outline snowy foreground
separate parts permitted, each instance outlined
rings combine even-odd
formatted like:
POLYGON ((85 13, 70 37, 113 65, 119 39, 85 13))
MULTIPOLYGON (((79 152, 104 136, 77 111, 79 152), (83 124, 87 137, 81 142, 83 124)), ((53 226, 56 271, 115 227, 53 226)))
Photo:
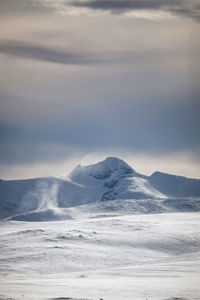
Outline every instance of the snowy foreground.
POLYGON ((150 300, 181 299, 200 300, 200 212, 152 214, 146 215, 125 214, 112 216, 101 215, 85 215, 79 211, 79 217, 70 220, 50 222, 30 222, 7 220, 1 221, 0 244, 0 272, 1 276, 0 289, 0 299, 66 299, 70 298, 116 300, 150 300))

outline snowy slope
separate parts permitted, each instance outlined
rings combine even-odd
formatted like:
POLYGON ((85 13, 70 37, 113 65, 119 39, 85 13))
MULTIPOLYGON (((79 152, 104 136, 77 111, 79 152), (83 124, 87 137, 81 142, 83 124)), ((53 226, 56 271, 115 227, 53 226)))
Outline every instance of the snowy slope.
MULTIPOLYGON (((32 220, 46 220, 50 219, 54 220, 71 218, 68 214, 63 213, 62 208, 76 207, 80 205, 117 200, 149 200, 141 202, 139 206, 134 201, 134 212, 138 210, 138 214, 145 210, 149 213, 155 212, 156 200, 167 200, 163 202, 159 202, 159 212, 168 210, 169 207, 176 211, 180 208, 181 212, 184 206, 170 197, 183 198, 194 196, 200 197, 200 180, 185 178, 157 172, 148 177, 138 173, 122 160, 114 157, 108 157, 103 161, 93 165, 85 166, 78 165, 66 178, 62 177, 56 177, 40 178, 25 180, 0 181, 0 219, 17 215, 26 215, 24 218, 32 220)), ((194 211, 198 210, 200 205, 196 201, 194 206, 189 199, 184 199, 185 210, 194 211)))
POLYGON ((177 176, 164 173, 160 172, 155 172, 149 177, 149 181, 152 186, 156 189, 165 194, 169 196, 178 197, 200 197, 200 180, 198 179, 194 179, 181 176, 177 176))
POLYGON ((13 215, 25 213, 33 211, 37 212, 42 212, 44 215, 44 211, 59 208, 66 207, 70 207, 92 202, 96 200, 102 194, 99 190, 95 188, 86 187, 70 181, 56 178, 42 178, 38 179, 23 180, 9 181, 0 181, 0 218, 8 217, 13 215))

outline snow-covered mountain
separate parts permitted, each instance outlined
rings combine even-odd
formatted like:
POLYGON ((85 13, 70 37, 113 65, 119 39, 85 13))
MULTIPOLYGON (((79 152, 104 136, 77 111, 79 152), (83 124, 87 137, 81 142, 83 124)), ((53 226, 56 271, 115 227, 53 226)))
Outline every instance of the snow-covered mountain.
MULTIPOLYGON (((194 205, 189 197, 200 197, 200 180, 165 174, 158 172, 153 173, 150 177, 137 173, 134 169, 121 159, 113 157, 108 157, 105 160, 93 165, 85 166, 78 165, 67 177, 52 177, 23 180, 14 180, 8 181, 0 180, 0 219, 21 214, 31 214, 31 218, 37 217, 42 216, 44 218, 57 219, 57 215, 59 208, 61 218, 61 208, 65 208, 76 207, 85 204, 87 209, 91 210, 92 207, 96 209, 104 207, 107 211, 107 205, 102 202, 118 200, 113 205, 116 211, 116 204, 120 202, 120 210, 122 205, 127 203, 127 200, 132 200, 134 211, 142 212, 146 212, 146 205, 148 213, 155 211, 155 204, 159 199, 159 212, 170 207, 182 210, 200 210, 200 203, 197 198, 194 205), (136 206, 135 201, 139 201, 136 206), (145 205, 145 209, 140 208, 145 205), (100 205, 96 203, 103 203, 100 205)), ((132 205, 129 201, 129 210, 132 205)))
POLYGON ((159 192, 159 191, 152 187, 147 178, 144 176, 135 172, 129 165, 122 160, 114 157, 108 157, 103 161, 99 163, 92 165, 86 166, 82 166, 78 165, 70 174, 70 179, 74 182, 81 184, 87 187, 93 187, 95 191, 99 190, 100 194, 97 200, 104 201, 108 200, 121 199, 134 199, 157 198, 165 198, 165 195, 159 192))

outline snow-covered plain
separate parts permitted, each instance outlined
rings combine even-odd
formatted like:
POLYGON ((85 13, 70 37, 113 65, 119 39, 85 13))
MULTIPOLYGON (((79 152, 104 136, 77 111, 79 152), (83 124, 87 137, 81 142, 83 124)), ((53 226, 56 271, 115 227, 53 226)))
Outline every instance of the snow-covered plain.
POLYGON ((74 210, 74 219, 70 220, 51 222, 28 222, 8 220, 1 221, 0 244, 0 273, 1 277, 0 288, 0 299, 56 299, 60 297, 66 297, 90 299, 119 300, 160 300, 176 298, 181 299, 200 300, 200 212, 152 214, 121 214, 113 216, 109 214, 102 216, 93 212, 86 216, 77 206, 74 210))

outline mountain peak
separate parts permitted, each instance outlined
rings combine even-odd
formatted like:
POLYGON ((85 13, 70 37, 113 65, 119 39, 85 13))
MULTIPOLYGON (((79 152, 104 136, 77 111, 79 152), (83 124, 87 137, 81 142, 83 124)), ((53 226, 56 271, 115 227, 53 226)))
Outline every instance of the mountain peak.
POLYGON ((96 164, 96 166, 100 166, 108 169, 113 172, 120 170, 123 170, 128 172, 134 172, 134 170, 124 161, 123 160, 116 157, 107 157, 106 159, 96 164))
POLYGON ((88 175, 93 177, 97 179, 104 179, 108 178, 114 174, 115 173, 127 174, 135 172, 126 162, 116 157, 107 157, 106 159, 98 163, 85 166, 79 165, 72 171, 71 176, 73 177, 79 175, 83 176, 88 175))

